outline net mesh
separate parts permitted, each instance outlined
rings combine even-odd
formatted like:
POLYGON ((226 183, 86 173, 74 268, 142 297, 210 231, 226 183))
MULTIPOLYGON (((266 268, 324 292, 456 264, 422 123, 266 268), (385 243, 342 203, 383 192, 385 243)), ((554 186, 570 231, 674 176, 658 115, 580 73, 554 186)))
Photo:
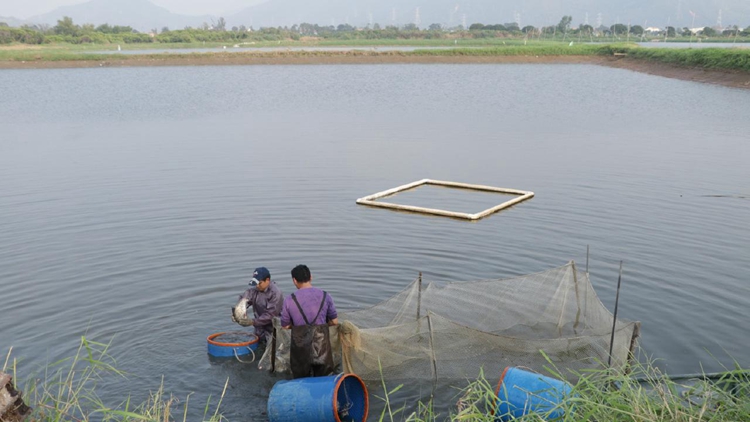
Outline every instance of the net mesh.
MULTIPOLYGON (((332 331, 332 338, 336 337, 334 348, 342 352, 338 357, 344 371, 355 373, 364 379, 473 379, 483 370, 499 371, 506 366, 520 366, 541 372, 551 363, 563 374, 573 379, 574 373, 589 368, 600 367, 607 363, 614 317, 600 301, 594 290, 587 273, 578 271, 572 262, 564 266, 539 273, 506 279, 469 282, 455 282, 440 287, 432 283, 424 285, 418 280, 393 297, 371 308, 339 314, 340 326, 332 331)), ((612 367, 624 370, 638 329, 638 323, 618 320, 615 330, 612 367)), ((281 343, 287 341, 288 333, 283 330, 279 333, 281 343)))

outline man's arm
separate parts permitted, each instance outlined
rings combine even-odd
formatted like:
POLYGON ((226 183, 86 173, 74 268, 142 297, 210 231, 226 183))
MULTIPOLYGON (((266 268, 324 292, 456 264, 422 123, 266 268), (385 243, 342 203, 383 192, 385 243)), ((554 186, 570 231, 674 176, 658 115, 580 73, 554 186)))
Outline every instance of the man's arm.
POLYGON ((280 322, 283 329, 291 329, 291 315, 290 317, 288 302, 289 298, 287 296, 284 300, 280 317, 280 322))
POLYGON ((333 326, 338 325, 337 312, 333 299, 330 295, 327 295, 327 300, 328 304, 326 316, 327 321, 329 326, 333 326))

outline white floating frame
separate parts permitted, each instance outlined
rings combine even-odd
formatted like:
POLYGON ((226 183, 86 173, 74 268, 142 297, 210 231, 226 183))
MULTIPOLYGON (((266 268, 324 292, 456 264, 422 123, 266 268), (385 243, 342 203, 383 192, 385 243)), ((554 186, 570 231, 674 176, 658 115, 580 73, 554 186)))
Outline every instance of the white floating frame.
POLYGON ((456 182, 427 179, 423 179, 414 182, 357 199, 356 203, 362 205, 428 214, 471 220, 475 221, 533 197, 534 193, 529 191, 525 191, 482 185, 469 184, 456 182), (437 209, 406 205, 377 201, 377 199, 385 197, 416 188, 423 185, 432 185, 456 188, 518 195, 518 197, 505 202, 475 214, 463 213, 437 209))

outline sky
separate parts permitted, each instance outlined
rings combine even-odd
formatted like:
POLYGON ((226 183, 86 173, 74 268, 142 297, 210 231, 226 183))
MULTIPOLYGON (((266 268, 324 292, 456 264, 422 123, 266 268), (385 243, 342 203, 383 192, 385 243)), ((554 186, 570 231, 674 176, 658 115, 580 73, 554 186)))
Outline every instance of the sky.
MULTIPOLYGON (((511 9, 503 15, 506 22, 511 20, 513 4, 536 4, 535 10, 527 10, 527 24, 555 24, 563 13, 572 14, 574 18, 574 24, 582 23, 584 14, 581 5, 592 3, 606 4, 630 11, 629 15, 638 15, 638 19, 647 19, 652 22, 659 22, 659 26, 665 25, 670 14, 674 15, 682 4, 682 15, 687 16, 689 5, 704 5, 703 9, 697 9, 699 17, 695 25, 711 25, 717 22, 718 9, 724 9, 724 23, 746 25, 750 24, 750 0, 507 0, 460 0, 476 6, 482 4, 495 6, 508 5, 511 9), (635 5, 653 4, 653 10, 641 12, 635 5), (544 11, 555 10, 554 14, 545 18, 544 11), (647 13, 642 16, 637 13, 647 13)), ((185 15, 207 15, 228 17, 243 9, 269 0, 150 0, 155 4, 161 6, 174 13, 185 15)), ((61 6, 83 3, 89 0, 0 0, 0 16, 27 19, 33 16, 49 12, 61 6)), ((353 9, 356 17, 357 5, 386 4, 384 10, 390 10, 387 4, 399 4, 400 0, 328 0, 320 4, 356 4, 353 9)), ((318 19, 316 23, 327 23, 329 20, 318 20, 322 12, 318 6, 311 5, 295 12, 306 17, 289 17, 288 21, 296 19, 318 19)), ((599 8, 598 12, 604 12, 604 23, 608 25, 621 16, 610 7, 610 11, 599 8)), ((274 21, 275 14, 280 15, 289 12, 271 7, 272 11, 266 11, 267 25, 274 21)), ((439 5, 452 4, 455 0, 430 0, 439 5)), ((596 20, 596 12, 592 11, 589 18, 592 23, 596 20)), ((482 17, 470 16, 471 21, 480 21, 482 17)), ((678 25, 689 24, 686 20, 677 20, 678 25)), ((306 4, 304 0, 298 0, 295 4, 306 4)), ((341 14, 346 15, 347 10, 337 10, 341 14)), ((411 0, 406 3, 415 4, 415 0, 411 0)), ((345 18, 338 15, 339 22, 345 18)), ((383 22, 383 16, 376 18, 383 22)), ((399 22, 404 22, 404 18, 400 18, 399 22)), ((131 24, 137 26, 136 21, 131 24)))
MULTIPOLYGON (((262 2, 261 0, 152 0, 153 3, 166 8, 172 12, 181 14, 194 15, 201 15, 208 14, 217 15, 228 14, 248 6, 262 2)), ((0 0, 0 16, 10 16, 21 19, 25 19, 32 16, 48 12, 60 6, 82 3, 88 0, 0 0)))

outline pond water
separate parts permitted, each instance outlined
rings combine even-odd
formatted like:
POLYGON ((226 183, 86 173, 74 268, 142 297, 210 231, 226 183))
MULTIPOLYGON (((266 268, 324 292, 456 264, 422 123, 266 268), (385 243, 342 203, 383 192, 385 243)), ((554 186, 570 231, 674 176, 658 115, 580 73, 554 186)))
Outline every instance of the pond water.
MULTIPOLYGON (((620 309, 622 318, 642 321, 642 355, 654 356, 672 374, 720 370, 734 359, 748 367, 750 342, 750 164, 750 91, 692 83, 592 65, 320 65, 9 70, 0 71, 0 291, 2 295, 1 350, 22 359, 20 376, 75 352, 80 336, 112 343, 111 352, 130 378, 103 383, 102 393, 108 400, 141 399, 164 378, 165 388, 181 398, 195 390, 193 412, 200 415, 208 394, 217 397, 229 376, 229 389, 222 405, 230 420, 263 419, 266 398, 276 379, 241 363, 207 358, 206 335, 238 329, 229 313, 257 266, 265 265, 286 295, 294 291, 288 271, 299 262, 311 266, 315 284, 329 291, 340 310, 372 305, 400 291, 422 271, 426 281, 442 282, 507 277, 550 269, 574 259, 582 266, 591 245, 591 278, 604 304, 613 310, 619 260, 625 260, 620 309), (534 191, 536 197, 476 223, 356 205, 354 199, 424 178, 482 184, 534 191)), ((412 192, 415 202, 470 212, 487 204, 467 204, 461 195, 428 196, 429 189, 412 192)))

